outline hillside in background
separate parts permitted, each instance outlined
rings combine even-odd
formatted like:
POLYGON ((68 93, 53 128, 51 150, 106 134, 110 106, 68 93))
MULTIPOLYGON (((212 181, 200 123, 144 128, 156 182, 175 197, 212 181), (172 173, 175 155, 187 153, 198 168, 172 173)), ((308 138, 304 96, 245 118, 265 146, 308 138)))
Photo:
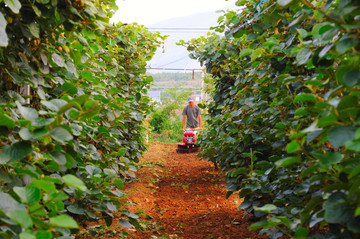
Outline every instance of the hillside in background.
MULTIPOLYGON (((193 95, 201 93, 201 83, 202 77, 200 71, 195 71, 194 79, 192 79, 193 69, 202 69, 198 61, 189 58, 189 53, 185 47, 176 45, 181 40, 187 41, 193 38, 197 38, 209 32, 211 27, 216 26, 218 18, 223 15, 223 13, 211 12, 204 12, 184 17, 170 19, 147 26, 151 32, 159 31, 163 35, 168 35, 168 37, 164 44, 163 48, 159 48, 153 58, 147 65, 151 68, 170 68, 183 69, 174 71, 164 70, 148 70, 154 80, 152 85, 150 91, 157 92, 163 96, 167 90, 176 88, 190 91, 193 95)), ((233 9, 236 7, 231 5, 226 9, 233 9)))
MULTIPOLYGON (((148 65, 153 68, 162 68, 195 69, 201 69, 200 64, 195 60, 189 58, 189 54, 185 47, 183 47, 175 44, 181 40, 187 41, 193 38, 197 38, 207 33, 212 26, 216 26, 218 18, 222 15, 222 13, 210 12, 204 12, 206 13, 201 13, 179 18, 170 19, 153 24, 148 27, 150 31, 159 31, 163 35, 169 35, 164 45, 164 49, 159 48, 155 55, 148 65), (201 27, 201 30, 197 29, 201 27)), ((157 70, 149 70, 150 73, 157 73, 157 70)))

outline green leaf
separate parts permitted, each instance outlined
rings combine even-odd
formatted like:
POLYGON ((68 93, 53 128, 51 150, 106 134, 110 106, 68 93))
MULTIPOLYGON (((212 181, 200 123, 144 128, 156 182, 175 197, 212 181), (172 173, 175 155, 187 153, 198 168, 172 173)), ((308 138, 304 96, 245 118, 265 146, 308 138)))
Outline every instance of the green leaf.
POLYGON ((343 80, 345 84, 345 85, 349 86, 353 86, 357 84, 358 84, 358 83, 360 79, 360 71, 356 70, 351 70, 353 71, 350 71, 344 74, 343 79, 343 80))
POLYGON ((319 119, 317 125, 319 127, 325 127, 333 125, 337 123, 337 119, 335 115, 328 115, 330 116, 325 116, 319 119))
POLYGON ((359 218, 355 218, 351 220, 347 223, 348 230, 353 232, 355 234, 359 234, 360 232, 360 218, 358 217, 359 218))
POLYGON ((65 67, 65 62, 63 58, 59 55, 57 53, 53 53, 52 55, 52 59, 54 63, 60 67, 65 67))
POLYGON ((63 144, 65 144, 65 142, 73 139, 72 133, 71 135, 69 132, 69 131, 61 127, 57 127, 53 129, 50 132, 51 137, 55 140, 63 144))
POLYGON ((140 101, 142 96, 141 95, 140 93, 136 93, 135 96, 136 101, 139 102, 140 101))
POLYGON ((87 38, 85 38, 80 34, 75 35, 77 36, 80 43, 84 46, 88 46, 89 44, 87 40, 85 39, 87 38))
POLYGON ((94 79, 91 71, 89 70, 85 70, 87 71, 82 71, 81 74, 81 76, 88 80, 92 81, 94 79))
MULTIPOLYGON (((239 193, 239 197, 242 198, 246 197, 248 195, 253 193, 253 190, 252 189, 244 188, 245 189, 241 189, 239 193)), ((233 193, 232 191, 228 191, 229 194, 229 192, 233 193)))
POLYGON ((10 161, 17 161, 22 159, 26 157, 27 155, 32 153, 32 145, 30 141, 20 141, 12 144, 9 149, 7 149, 5 153, 8 155, 9 155, 10 161))
POLYGON ((51 218, 50 219, 50 224, 53 226, 67 228, 71 228, 76 229, 74 228, 79 228, 78 224, 76 222, 73 218, 68 215, 64 214, 51 218))
POLYGON ((311 55, 312 55, 312 51, 311 50, 306 48, 302 48, 298 54, 297 53, 296 59, 296 63, 299 65, 303 65, 307 64, 309 60, 311 55))
POLYGON ((293 153, 299 150, 300 149, 300 145, 296 142, 298 141, 293 140, 295 141, 293 141, 288 144, 287 145, 286 147, 287 153, 293 153))
POLYGON ((269 222, 267 221, 262 221, 258 222, 251 224, 248 228, 251 230, 256 230, 267 227, 269 226, 269 222))
POLYGON ((272 37, 273 38, 271 38, 267 41, 263 43, 263 46, 267 46, 272 47, 278 45, 279 43, 276 39, 272 37))
POLYGON ((352 38, 347 35, 344 35, 341 39, 336 46, 336 51, 340 53, 340 54, 344 54, 345 52, 349 50, 353 47, 357 45, 358 41, 358 39, 356 38, 352 38))
POLYGON ((41 4, 47 4, 51 1, 49 0, 37 0, 35 1, 41 4))
POLYGON ((78 92, 77 86, 76 88, 73 84, 68 83, 64 83, 62 86, 63 90, 69 94, 72 95, 76 95, 78 92))
POLYGON ((286 129, 286 125, 283 123, 276 123, 275 128, 282 129, 286 129))
POLYGON ((31 185, 38 188, 39 189, 44 191, 48 193, 56 192, 56 188, 53 182, 50 182, 43 179, 37 180, 39 179, 34 179, 36 180, 32 180, 31 185))
POLYGON ((255 59, 258 58, 262 53, 263 49, 262 48, 258 48, 254 50, 251 55, 251 61, 257 60, 255 59))
POLYGON ((76 177, 76 176, 69 174, 62 177, 66 185, 76 188, 82 191, 86 191, 87 189, 87 188, 83 182, 83 181, 76 177))
POLYGON ((352 170, 349 176, 350 179, 359 174, 360 172, 360 165, 359 165, 353 169, 352 170))
POLYGON ((297 229, 295 233, 295 237, 301 237, 305 238, 307 237, 309 233, 308 229, 304 228, 301 228, 297 229))
POLYGON ((115 170, 113 169, 106 168, 105 167, 104 172, 107 176, 116 176, 117 174, 115 170))
POLYGON ((10 128, 14 128, 15 126, 15 121, 10 117, 0 112, 0 126, 5 126, 10 128))
POLYGON ((336 148, 343 146, 344 146, 346 141, 354 139, 356 130, 357 128, 349 126, 333 126, 328 133, 328 139, 331 145, 336 148))
POLYGON ((346 142, 345 143, 345 147, 349 149, 349 150, 360 151, 360 140, 351 140, 346 142))
POLYGON ((72 120, 77 119, 80 115, 81 112, 77 110, 73 109, 69 111, 69 116, 72 120))
POLYGON ((73 49, 70 53, 71 57, 74 61, 74 63, 79 64, 81 63, 81 53, 78 51, 74 49, 74 51, 73 49))
POLYGON ((27 186, 25 189, 26 201, 29 205, 31 205, 39 202, 41 198, 41 191, 36 187, 31 186, 27 186))
POLYGON ((44 136, 48 134, 48 130, 45 128, 36 129, 32 132, 27 128, 22 128, 19 132, 20 137, 25 140, 27 140, 36 139, 44 136))
POLYGON ((112 203, 108 202, 107 204, 106 202, 107 209, 111 211, 117 211, 118 210, 117 206, 112 203))
POLYGON ((356 131, 355 135, 355 139, 360 139, 360 129, 359 127, 356 131))
POLYGON ((8 45, 8 40, 9 40, 6 32, 6 28, 7 22, 2 13, 0 11, 0 47, 7 47, 8 45))
POLYGON ((244 49, 240 52, 239 57, 240 58, 241 58, 249 55, 253 53, 254 50, 252 49, 244 49))
POLYGON ((18 107, 20 113, 23 117, 24 118, 31 121, 35 121, 38 117, 38 114, 36 110, 32 108, 27 107, 23 107, 19 102, 16 102, 16 104, 18 107))
POLYGON ((27 128, 22 128, 19 132, 20 137, 24 140, 30 140, 32 137, 32 132, 27 128))
POLYGON ((321 36, 322 35, 326 32, 329 31, 329 30, 335 28, 330 24, 324 24, 326 25, 322 25, 319 29, 318 32, 321 36))
POLYGON ((74 160, 72 156, 68 154, 66 154, 66 164, 64 166, 69 169, 71 169, 74 165, 74 160))
POLYGON ((20 233, 19 236, 20 239, 36 239, 36 238, 33 232, 25 231, 24 231, 20 233))
MULTIPOLYGON (((34 121, 32 121, 31 125, 35 127, 41 127, 49 125, 56 120, 54 119, 56 118, 49 118, 45 119, 39 118, 34 121)), ((41 137, 40 132, 38 132, 34 131, 33 133, 33 137, 41 137)), ((47 129, 46 130, 47 132, 47 129)))
POLYGON ((119 219, 119 224, 124 227, 127 228, 131 228, 134 226, 132 224, 127 221, 123 219, 119 219))
POLYGON ((331 44, 328 44, 330 45, 326 45, 320 52, 318 56, 321 58, 326 55, 329 50, 331 50, 331 48, 335 45, 331 44))
POLYGON ((123 214, 130 218, 137 219, 139 218, 139 216, 129 211, 126 210, 122 213, 125 213, 123 214))
POLYGON ((302 108, 298 108, 295 112, 294 115, 297 116, 303 116, 308 115, 309 112, 308 111, 305 107, 300 107, 302 108))
POLYGON ((341 162, 343 158, 343 155, 339 153, 335 153, 327 151, 325 154, 321 151, 316 151, 311 153, 315 158, 319 159, 320 162, 324 165, 330 166, 337 163, 341 162))
POLYGON ((245 167, 242 167, 238 168, 231 172, 231 177, 236 177, 241 174, 246 174, 244 175, 248 174, 248 169, 244 168, 245 167))
POLYGON ((322 35, 322 39, 325 41, 329 41, 333 39, 338 33, 339 32, 339 28, 334 27, 331 25, 325 25, 320 28, 319 33, 320 34, 322 35))
POLYGON ((236 6, 242 6, 247 3, 248 3, 248 0, 239 0, 237 1, 236 2, 236 6))
POLYGON ((278 5, 282 6, 286 6, 292 2, 292 0, 278 0, 277 3, 278 5))
POLYGON ((39 38, 40 36, 40 27, 37 23, 33 22, 31 23, 27 26, 29 29, 31 33, 34 37, 39 38))
POLYGON ((294 101, 295 103, 300 102, 310 101, 314 101, 316 100, 316 96, 312 94, 305 93, 301 93, 296 96, 294 101))
POLYGON ((115 178, 114 183, 117 187, 122 188, 124 187, 124 182, 123 184, 122 180, 118 179, 116 179, 115 178))
POLYGON ((66 157, 63 153, 56 151, 52 152, 50 152, 49 155, 60 165, 65 165, 67 161, 66 158, 66 157))
POLYGON ((288 157, 286 158, 282 159, 275 162, 275 164, 277 168, 282 167, 286 167, 293 164, 302 162, 300 157, 288 157))
POLYGON ((73 102, 69 102, 71 103, 66 103, 65 105, 61 106, 59 110, 58 109, 58 114, 62 114, 64 113, 73 107, 81 107, 75 104, 77 103, 73 102))
POLYGON ((24 210, 13 210, 6 214, 10 219, 19 224, 23 227, 27 229, 28 228, 32 226, 33 224, 32 220, 29 214, 24 210))
POLYGON ((353 211, 346 203, 348 199, 346 195, 342 192, 335 192, 324 202, 323 207, 325 211, 324 219, 329 223, 345 223, 352 219, 353 211))
POLYGON ((13 12, 16 14, 18 14, 21 7, 21 3, 17 0, 5 0, 5 3, 12 11, 13 12))
POLYGON ((21 200, 21 202, 27 202, 26 194, 26 190, 25 187, 21 187, 15 186, 13 189, 14 192, 18 195, 21 200))
POLYGON ((253 208, 257 211, 265 212, 269 213, 274 210, 278 208, 275 205, 271 204, 265 204, 264 206, 260 207, 253 206, 255 207, 253 208))
POLYGON ((12 197, 8 194, 3 192, 0 192, 0 207, 1 211, 6 212, 4 213, 10 212, 17 209, 22 210, 26 210, 24 205, 23 205, 19 203, 12 197))
POLYGON ((300 39, 302 39, 306 37, 308 33, 306 30, 302 29, 296 29, 300 36, 300 39))
POLYGON ((356 217, 360 215, 360 207, 356 207, 358 208, 355 210, 355 215, 354 216, 356 217))
POLYGON ((68 104, 68 102, 64 100, 58 99, 54 99, 50 101, 41 101, 41 105, 42 104, 48 108, 49 109, 53 111, 58 112, 60 109, 62 107, 67 104, 68 104))
POLYGON ((337 109, 340 120, 341 119, 345 121, 350 120, 350 121, 354 121, 356 118, 359 112, 359 107, 360 109, 358 102, 358 97, 352 95, 348 95, 343 97, 342 97, 336 109, 337 109))
POLYGON ((241 113, 241 109, 239 109, 232 111, 231 114, 233 117, 236 117, 240 115, 241 113))
MULTIPOLYGON (((51 232, 49 231, 40 230, 40 232, 39 230, 36 234, 36 239, 52 239, 53 237, 51 232)), ((64 236, 63 238, 65 239, 64 236)))
MULTIPOLYGON (((235 192, 229 191, 227 191, 226 195, 226 199, 227 199, 235 192)), ((241 189, 240 193, 242 191, 241 189)))

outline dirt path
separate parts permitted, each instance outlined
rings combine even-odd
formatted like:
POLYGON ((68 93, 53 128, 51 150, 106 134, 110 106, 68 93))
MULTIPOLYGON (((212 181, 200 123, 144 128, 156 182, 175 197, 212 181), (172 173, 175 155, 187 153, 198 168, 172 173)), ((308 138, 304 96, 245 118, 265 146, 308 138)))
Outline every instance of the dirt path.
POLYGON ((250 215, 243 217, 243 212, 236 209, 240 202, 238 195, 232 195, 229 199, 225 199, 226 189, 226 183, 221 172, 215 171, 212 163, 198 159, 195 153, 189 154, 179 154, 175 152, 176 144, 152 143, 140 163, 142 167, 137 171, 138 180, 125 186, 125 189, 129 194, 127 199, 133 203, 127 209, 133 212, 141 212, 140 220, 144 221, 144 231, 129 231, 129 238, 208 238, 223 238, 263 238, 256 232, 250 231, 246 228, 252 223, 250 215))
POLYGON ((104 227, 105 221, 88 223, 87 228, 97 230, 99 234, 94 233, 92 237, 84 227, 78 238, 96 238, 165 239, 177 238, 190 239, 242 239, 249 238, 253 239, 264 238, 254 231, 248 231, 248 226, 253 223, 253 217, 249 215, 244 216, 244 211, 238 211, 237 208, 241 202, 236 193, 226 200, 226 182, 222 172, 215 170, 212 163, 197 158, 196 153, 186 154, 179 154, 175 152, 176 144, 152 143, 147 151, 139 162, 140 168, 136 174, 138 179, 125 184, 124 191, 128 194, 126 199, 129 203, 126 209, 139 215, 140 224, 143 229, 128 229, 124 236, 124 227, 120 226, 115 218, 110 228, 104 227))

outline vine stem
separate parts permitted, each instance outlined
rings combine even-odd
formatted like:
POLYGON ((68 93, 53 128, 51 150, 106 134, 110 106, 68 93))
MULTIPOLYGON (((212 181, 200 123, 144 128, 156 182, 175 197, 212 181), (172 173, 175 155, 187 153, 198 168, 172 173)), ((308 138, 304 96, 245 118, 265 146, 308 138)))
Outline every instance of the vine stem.
POLYGON ((38 159, 33 162, 32 161, 32 165, 34 165, 42 159, 44 158, 40 157, 39 156, 38 152, 35 152, 38 158, 38 159))

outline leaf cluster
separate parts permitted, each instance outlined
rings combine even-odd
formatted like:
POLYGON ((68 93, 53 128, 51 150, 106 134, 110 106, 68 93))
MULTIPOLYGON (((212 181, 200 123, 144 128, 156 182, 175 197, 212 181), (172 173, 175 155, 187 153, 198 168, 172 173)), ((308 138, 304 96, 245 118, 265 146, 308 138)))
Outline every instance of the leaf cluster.
POLYGON ((284 234, 298 238, 322 238, 337 237, 354 238, 360 236, 360 198, 358 193, 360 176, 359 137, 360 108, 359 103, 360 50, 359 30, 360 7, 358 1, 310 1, 273 0, 264 1, 240 0, 236 3, 242 8, 239 12, 229 11, 218 20, 219 25, 213 29, 226 35, 212 34, 183 43, 195 58, 205 65, 207 71, 212 77, 208 94, 212 97, 206 104, 208 112, 206 119, 208 127, 200 135, 200 144, 203 149, 202 156, 207 159, 219 163, 222 170, 226 171, 229 194, 239 191, 239 197, 245 199, 239 207, 258 216, 260 221, 252 225, 251 229, 261 229, 261 233, 275 239, 284 234))
POLYGON ((137 24, 127 25, 122 24, 110 25, 109 20, 116 8, 115 1, 90 1, 76 0, 72 1, 42 0, 30 1, 22 0, 0 1, 0 190, 0 238, 40 238, 69 237, 88 222, 104 219, 107 225, 111 225, 115 212, 122 212, 123 218, 118 222, 125 227, 138 226, 138 216, 124 209, 125 193, 121 190, 126 180, 135 176, 136 163, 145 149, 143 119, 150 109, 150 100, 146 93, 153 78, 145 75, 146 61, 150 60, 163 39, 160 35, 152 33, 137 24))

